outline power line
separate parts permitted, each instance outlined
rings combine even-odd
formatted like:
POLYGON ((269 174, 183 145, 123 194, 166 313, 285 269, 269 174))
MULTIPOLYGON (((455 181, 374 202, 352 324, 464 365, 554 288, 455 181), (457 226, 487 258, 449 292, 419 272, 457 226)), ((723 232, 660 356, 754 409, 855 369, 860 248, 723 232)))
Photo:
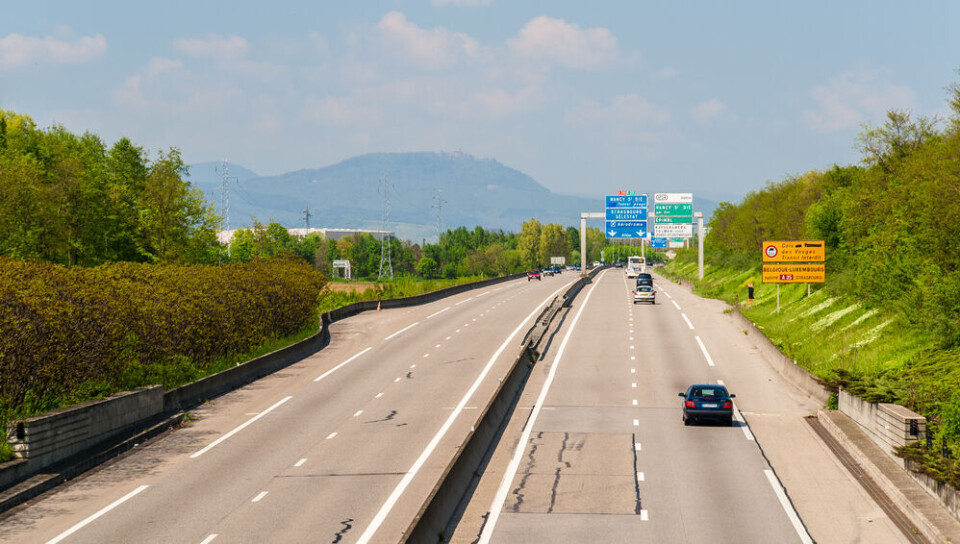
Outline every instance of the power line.
POLYGON ((230 228, 229 212, 230 208, 229 201, 229 176, 228 163, 226 159, 222 159, 221 164, 221 215, 223 219, 223 230, 229 230, 230 228))
POLYGON ((391 240, 387 239, 386 234, 389 228, 391 184, 387 177, 381 177, 379 184, 379 191, 381 195, 382 211, 381 231, 380 235, 381 247, 381 254, 380 265, 378 273, 378 280, 388 276, 391 280, 394 277, 391 259, 391 240))
POLYGON ((442 189, 438 189, 437 194, 433 197, 434 203, 432 206, 437 210, 437 227, 438 245, 440 242, 440 237, 443 230, 442 211, 443 204, 448 202, 442 198, 442 189))

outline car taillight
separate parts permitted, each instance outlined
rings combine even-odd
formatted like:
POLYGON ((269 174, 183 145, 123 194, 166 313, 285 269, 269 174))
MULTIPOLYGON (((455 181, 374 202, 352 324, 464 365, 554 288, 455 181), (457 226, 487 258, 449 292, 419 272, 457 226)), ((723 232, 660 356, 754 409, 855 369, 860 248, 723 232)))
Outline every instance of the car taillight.
POLYGON ((732 402, 730 401, 725 401, 723 405, 723 409, 732 409, 732 402))
POLYGON ((695 402, 691 400, 687 400, 686 402, 685 400, 685 406, 688 408, 696 408, 696 406, 695 402))

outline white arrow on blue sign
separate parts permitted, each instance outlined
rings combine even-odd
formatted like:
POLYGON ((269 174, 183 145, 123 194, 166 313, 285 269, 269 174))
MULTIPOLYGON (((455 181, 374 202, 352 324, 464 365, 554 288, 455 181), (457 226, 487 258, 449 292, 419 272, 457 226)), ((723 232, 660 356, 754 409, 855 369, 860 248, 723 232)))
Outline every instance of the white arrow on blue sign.
POLYGON ((607 238, 644 238, 647 233, 647 221, 643 220, 619 220, 617 221, 606 221, 606 226, 605 233, 607 238))
POLYGON ((651 237, 651 248, 667 248, 667 244, 668 240, 666 237, 651 237))

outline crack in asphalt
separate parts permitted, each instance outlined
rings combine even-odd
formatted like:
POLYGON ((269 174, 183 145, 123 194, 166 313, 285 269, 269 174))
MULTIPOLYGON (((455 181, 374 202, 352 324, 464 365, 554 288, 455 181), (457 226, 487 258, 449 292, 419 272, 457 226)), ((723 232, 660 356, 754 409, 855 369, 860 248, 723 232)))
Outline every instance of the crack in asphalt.
POLYGON ((389 414, 384 418, 383 419, 366 421, 363 423, 374 423, 388 421, 393 420, 398 414, 399 413, 395 410, 391 410, 389 414))
POLYGON ((340 522, 340 523, 345 526, 341 531, 335 533, 335 537, 331 544, 336 544, 340 542, 345 534, 353 527, 350 523, 354 521, 352 517, 340 522))

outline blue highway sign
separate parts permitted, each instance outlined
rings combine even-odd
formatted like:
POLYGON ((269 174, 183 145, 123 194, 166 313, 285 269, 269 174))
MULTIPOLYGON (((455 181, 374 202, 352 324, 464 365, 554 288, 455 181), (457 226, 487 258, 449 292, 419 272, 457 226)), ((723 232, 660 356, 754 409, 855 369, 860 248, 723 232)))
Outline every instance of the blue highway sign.
POLYGON ((647 208, 636 208, 619 207, 615 208, 606 208, 606 221, 624 221, 647 220, 647 208))
POLYGON ((667 248, 667 237, 651 237, 651 248, 667 248))
POLYGON ((641 194, 639 195, 606 195, 606 208, 647 208, 647 194, 641 194))
POLYGON ((643 220, 619 220, 615 221, 606 221, 605 233, 607 238, 644 238, 647 233, 647 221, 643 220))

